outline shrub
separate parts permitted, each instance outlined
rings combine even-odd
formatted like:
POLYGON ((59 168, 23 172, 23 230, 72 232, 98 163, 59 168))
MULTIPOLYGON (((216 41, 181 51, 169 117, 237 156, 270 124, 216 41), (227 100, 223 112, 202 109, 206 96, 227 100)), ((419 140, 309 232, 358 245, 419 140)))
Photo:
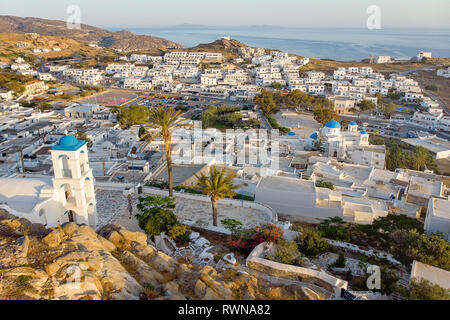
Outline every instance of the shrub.
POLYGON ((438 89, 436 85, 428 85, 424 87, 426 88, 424 89, 431 91, 437 91, 438 89))
POLYGON ((348 242, 350 239, 350 232, 344 224, 345 222, 341 218, 337 217, 335 218, 327 219, 318 226, 318 230, 320 231, 322 236, 330 239, 348 242))
POLYGON ((150 284, 144 284, 143 289, 143 294, 150 300, 155 299, 161 296, 161 293, 157 291, 156 291, 154 286, 150 284))
POLYGON ((234 219, 225 219, 221 221, 222 225, 233 234, 234 233, 235 233, 242 229, 243 224, 241 222, 234 219))
POLYGON ((398 230, 393 233, 390 238, 392 240, 393 254, 396 259, 407 265, 411 264, 413 260, 416 260, 445 270, 450 271, 450 243, 438 235, 431 235, 421 234, 415 230, 406 231, 402 230, 398 230))
POLYGON ((280 240, 277 245, 273 256, 269 257, 270 260, 281 263, 291 265, 300 264, 302 259, 301 260, 301 255, 298 249, 297 243, 294 241, 290 241, 280 240))
POLYGON ((414 300, 450 300, 450 290, 445 289, 437 285, 433 284, 426 280, 423 279, 420 281, 413 280, 410 284, 409 299, 414 300))
POLYGON ((337 260, 334 262, 333 267, 340 268, 345 268, 346 266, 346 261, 345 254, 342 252, 340 252, 339 251, 337 260))
POLYGON ((264 224, 255 228, 254 231, 255 233, 253 239, 258 242, 260 243, 267 242, 271 242, 275 243, 283 237, 283 230, 275 225, 273 224, 264 224))
POLYGON ((331 190, 334 190, 335 188, 334 184, 330 182, 327 182, 322 180, 318 180, 317 182, 316 180, 316 187, 323 188, 327 188, 331 190))
POLYGON ((258 245, 264 242, 271 242, 275 243, 281 239, 283 235, 283 231, 275 225, 271 224, 264 224, 254 228, 255 229, 243 229, 240 222, 236 220, 230 219, 221 221, 228 225, 228 230, 233 229, 231 239, 230 237, 229 244, 230 246, 244 253, 248 253, 258 245))
POLYGON ((297 240, 298 245, 300 252, 310 258, 313 258, 326 252, 329 250, 329 245, 327 241, 323 239, 319 232, 314 229, 310 228, 304 228, 300 236, 297 240))
POLYGON ((172 226, 169 231, 169 234, 172 239, 183 244, 186 244, 189 239, 189 233, 186 226, 181 224, 177 224, 173 226, 172 226))
POLYGON ((177 224, 177 219, 174 213, 169 209, 173 209, 175 206, 173 198, 166 198, 155 196, 144 198, 140 197, 138 207, 139 212, 136 216, 139 225, 148 235, 157 236, 164 232, 171 230, 171 228, 177 224))

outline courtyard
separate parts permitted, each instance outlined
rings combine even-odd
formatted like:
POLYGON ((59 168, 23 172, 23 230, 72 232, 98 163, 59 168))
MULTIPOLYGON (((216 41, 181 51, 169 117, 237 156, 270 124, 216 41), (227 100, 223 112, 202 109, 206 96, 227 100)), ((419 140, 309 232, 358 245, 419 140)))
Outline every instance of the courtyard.
POLYGON ((300 139, 307 139, 312 133, 316 131, 320 128, 320 124, 315 120, 312 114, 303 113, 299 113, 292 111, 282 111, 277 113, 274 117, 280 126, 287 127, 297 134, 300 139))
MULTIPOLYGON (((96 189, 97 208, 98 218, 98 229, 108 224, 122 225, 129 230, 134 231, 140 231, 137 220, 134 216, 137 212, 136 206, 138 202, 138 195, 132 195, 133 213, 131 219, 128 209, 128 204, 127 197, 123 195, 122 191, 116 191, 96 189)), ((212 226, 213 222, 212 215, 212 210, 210 201, 205 201, 189 199, 182 197, 176 197, 176 207, 174 211, 179 221, 184 221, 192 223, 200 227, 212 226)), ((245 228, 252 228, 263 223, 270 222, 270 217, 264 212, 257 209, 234 205, 219 204, 218 209, 218 217, 219 227, 223 227, 221 221, 225 219, 234 219, 239 221, 243 224, 245 228)), ((142 194, 142 198, 153 194, 142 194)))

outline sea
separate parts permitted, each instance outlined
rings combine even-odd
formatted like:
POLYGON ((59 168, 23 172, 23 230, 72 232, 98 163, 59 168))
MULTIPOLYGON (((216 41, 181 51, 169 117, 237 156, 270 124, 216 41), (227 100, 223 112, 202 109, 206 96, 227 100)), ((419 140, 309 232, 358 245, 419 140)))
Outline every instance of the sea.
POLYGON ((328 59, 340 61, 360 61, 374 56, 385 55, 400 59, 409 59, 415 56, 418 51, 431 51, 435 57, 450 57, 450 29, 412 29, 385 28, 377 30, 370 30, 366 28, 310 28, 267 26, 220 27, 189 25, 182 25, 169 27, 129 28, 105 28, 111 31, 128 30, 136 34, 157 36, 176 42, 188 47, 192 47, 199 44, 212 42, 223 37, 230 37, 251 46, 277 49, 287 52, 313 58, 328 59))

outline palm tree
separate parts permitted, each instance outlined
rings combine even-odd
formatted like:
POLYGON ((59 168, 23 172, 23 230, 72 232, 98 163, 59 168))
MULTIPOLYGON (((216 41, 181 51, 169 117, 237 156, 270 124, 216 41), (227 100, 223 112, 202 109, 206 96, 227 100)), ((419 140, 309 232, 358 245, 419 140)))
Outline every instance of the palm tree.
POLYGON ((418 171, 422 170, 421 169, 421 168, 425 168, 426 170, 427 161, 429 154, 428 150, 422 147, 417 147, 413 156, 413 162, 418 171))
POLYGON ((218 213, 217 206, 219 200, 226 197, 231 198, 236 195, 235 190, 244 185, 238 185, 232 184, 237 175, 234 171, 227 174, 226 167, 220 170, 213 166, 209 170, 209 177, 202 172, 201 172, 199 176, 195 175, 197 179, 197 185, 192 187, 201 190, 204 195, 210 196, 212 205, 213 215, 213 225, 217 227, 218 225, 218 213))
POLYGON ((151 109, 148 121, 150 128, 155 129, 159 129, 157 133, 153 134, 148 131, 142 134, 140 141, 142 142, 140 146, 143 150, 151 143, 156 136, 161 136, 164 142, 168 172, 169 186, 169 196, 173 198, 173 173, 172 166, 173 168, 171 153, 171 136, 173 129, 186 126, 182 123, 186 120, 181 118, 182 111, 176 111, 173 107, 164 108, 159 108, 151 109))

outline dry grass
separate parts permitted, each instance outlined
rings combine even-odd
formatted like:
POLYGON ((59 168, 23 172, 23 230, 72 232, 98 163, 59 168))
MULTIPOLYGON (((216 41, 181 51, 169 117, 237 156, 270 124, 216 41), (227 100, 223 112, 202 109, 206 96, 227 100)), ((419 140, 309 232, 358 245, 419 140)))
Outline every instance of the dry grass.
POLYGON ((441 99, 446 105, 448 111, 450 111, 450 83, 449 79, 442 77, 437 76, 436 71, 431 72, 429 71, 423 71, 421 70, 409 76, 418 82, 421 88, 425 89, 425 87, 429 85, 433 85, 437 87, 437 91, 429 91, 441 99))
POLYGON ((435 64, 431 62, 423 63, 415 62, 411 61, 395 63, 381 64, 373 64, 366 62, 346 62, 330 60, 316 59, 310 59, 310 63, 307 65, 302 67, 302 71, 320 71, 328 73, 332 72, 337 69, 342 67, 344 68, 348 68, 353 66, 358 67, 371 67, 377 72, 400 72, 425 68, 436 68, 435 64))
POLYGON ((40 35, 36 37, 29 35, 17 33, 4 33, 0 33, 0 53, 1 53, 7 56, 0 56, 0 61, 8 62, 9 63, 15 60, 17 54, 24 54, 38 57, 42 59, 57 58, 61 58, 75 56, 97 57, 102 56, 113 56, 115 55, 113 51, 108 49, 97 49, 90 47, 85 43, 67 38, 51 36, 44 36, 40 35), (61 48, 62 50, 58 52, 52 52, 35 54, 31 53, 33 49, 42 48, 53 48, 55 47, 61 48), (29 45, 25 47, 17 47, 16 44, 20 42, 27 42, 29 45))

